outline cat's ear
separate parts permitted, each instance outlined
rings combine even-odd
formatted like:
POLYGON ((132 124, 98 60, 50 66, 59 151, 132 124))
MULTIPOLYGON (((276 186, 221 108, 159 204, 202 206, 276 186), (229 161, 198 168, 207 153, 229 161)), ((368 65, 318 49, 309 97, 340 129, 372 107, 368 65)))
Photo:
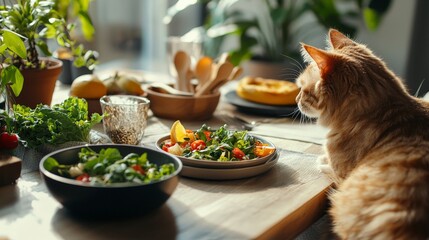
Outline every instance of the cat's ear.
POLYGON ((336 49, 340 49, 345 46, 353 45, 357 44, 355 42, 337 30, 335 29, 330 29, 329 32, 329 41, 333 48, 336 49))
POLYGON ((301 43, 303 48, 308 55, 310 57, 311 57, 318 67, 322 76, 329 73, 332 69, 334 65, 334 63, 335 57, 330 53, 324 50, 319 49, 312 46, 301 43))

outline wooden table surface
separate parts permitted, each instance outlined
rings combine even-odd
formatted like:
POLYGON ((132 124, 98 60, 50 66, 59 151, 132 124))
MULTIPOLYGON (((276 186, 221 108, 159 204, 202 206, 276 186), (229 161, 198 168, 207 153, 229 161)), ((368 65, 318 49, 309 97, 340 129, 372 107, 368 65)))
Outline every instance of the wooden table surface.
MULTIPOLYGON (((82 219, 71 216, 48 192, 37 170, 23 173, 15 185, 0 187, 0 239, 292 239, 316 221, 325 212, 327 202, 326 193, 332 182, 317 170, 315 158, 322 150, 316 137, 314 143, 306 139, 311 137, 311 131, 305 131, 305 124, 298 127, 306 138, 300 139, 294 135, 296 140, 290 140, 287 135, 288 129, 296 130, 297 123, 290 119, 273 119, 272 123, 264 123, 257 127, 254 132, 273 142, 280 152, 278 163, 269 171, 261 175, 245 179, 224 181, 203 180, 181 177, 178 187, 164 206, 147 215, 128 219, 113 219, 100 221, 82 219), (280 131, 268 131, 271 127, 280 131)), ((144 138, 144 145, 153 145, 157 138, 167 133, 172 121, 153 117, 144 138)), ((219 116, 227 112, 249 118, 258 118, 236 112, 234 107, 222 101, 212 119, 205 122, 211 126, 217 126, 223 123, 219 116)), ((56 99, 64 97, 65 86, 57 86, 56 99)), ((185 127, 201 126, 201 122, 184 122, 185 127)), ((318 127, 308 123, 308 128, 313 130, 318 127)))

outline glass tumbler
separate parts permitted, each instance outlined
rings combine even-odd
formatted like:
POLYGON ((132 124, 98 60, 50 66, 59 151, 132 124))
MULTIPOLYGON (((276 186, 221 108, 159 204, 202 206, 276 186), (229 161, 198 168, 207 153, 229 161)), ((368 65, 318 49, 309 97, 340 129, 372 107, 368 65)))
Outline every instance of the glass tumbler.
POLYGON ((174 36, 170 36, 167 40, 167 55, 168 67, 169 67, 168 71, 170 75, 173 79, 177 79, 177 72, 174 63, 174 59, 175 55, 179 50, 186 52, 190 56, 191 62, 191 69, 194 69, 197 62, 203 55, 202 43, 198 41, 191 41, 188 39, 184 39, 180 37, 174 36))
POLYGON ((148 113, 150 101, 146 98, 137 96, 125 95, 110 95, 100 98, 100 102, 103 115, 104 113, 103 125, 105 133, 113 143, 120 144, 125 144, 138 145, 142 140, 147 123, 148 113))

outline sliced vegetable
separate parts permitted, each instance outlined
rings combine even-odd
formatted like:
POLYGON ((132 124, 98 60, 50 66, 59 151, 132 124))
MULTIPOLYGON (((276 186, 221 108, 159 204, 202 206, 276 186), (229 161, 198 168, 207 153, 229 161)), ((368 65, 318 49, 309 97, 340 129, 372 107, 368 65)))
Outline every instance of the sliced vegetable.
POLYGON ((191 143, 191 150, 195 151, 196 150, 202 150, 206 148, 206 143, 202 140, 197 140, 191 143))
POLYGON ((236 149, 235 147, 232 151, 233 157, 234 157, 241 160, 245 157, 245 153, 243 151, 236 147, 236 149))
POLYGON ((80 175, 76 178, 76 180, 84 182, 90 182, 90 177, 88 173, 84 173, 80 175))
POLYGON ((261 146, 256 146, 254 150, 255 155, 259 157, 263 157, 269 155, 274 152, 275 148, 269 146, 263 145, 259 145, 261 146))

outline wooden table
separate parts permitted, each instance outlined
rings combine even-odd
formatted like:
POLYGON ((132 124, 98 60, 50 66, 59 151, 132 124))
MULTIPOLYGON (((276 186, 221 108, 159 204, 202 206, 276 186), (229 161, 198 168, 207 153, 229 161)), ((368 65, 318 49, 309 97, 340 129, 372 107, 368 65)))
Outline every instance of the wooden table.
MULTIPOLYGON (((292 239, 316 221, 325 212, 327 202, 326 193, 331 184, 330 180, 317 170, 315 159, 317 154, 321 154, 321 145, 305 141, 288 140, 282 132, 280 136, 269 136, 265 133, 264 138, 273 142, 281 152, 278 163, 269 171, 261 175, 246 179, 226 181, 215 181, 201 180, 182 177, 176 191, 163 207, 145 216, 127 219, 114 219, 102 221, 79 219, 70 215, 50 194, 42 181, 38 170, 22 174, 16 184, 0 188, 0 239, 203 239, 292 239)), ((157 123, 148 127, 144 142, 145 145, 153 145, 155 140, 167 132, 173 121, 154 118, 150 120, 157 123), (159 132, 160 128, 167 131, 159 132)), ((295 123, 289 119, 277 120, 273 123, 265 123, 254 130, 264 135, 264 127, 283 129, 294 129, 295 123)), ((225 112, 238 114, 233 107, 223 101, 213 118, 207 123, 213 127, 224 123, 217 116, 225 112)), ((60 94, 64 95, 64 87, 59 86, 56 93, 57 100, 60 94)), ((184 122, 184 125, 190 128, 202 123, 184 122)))

